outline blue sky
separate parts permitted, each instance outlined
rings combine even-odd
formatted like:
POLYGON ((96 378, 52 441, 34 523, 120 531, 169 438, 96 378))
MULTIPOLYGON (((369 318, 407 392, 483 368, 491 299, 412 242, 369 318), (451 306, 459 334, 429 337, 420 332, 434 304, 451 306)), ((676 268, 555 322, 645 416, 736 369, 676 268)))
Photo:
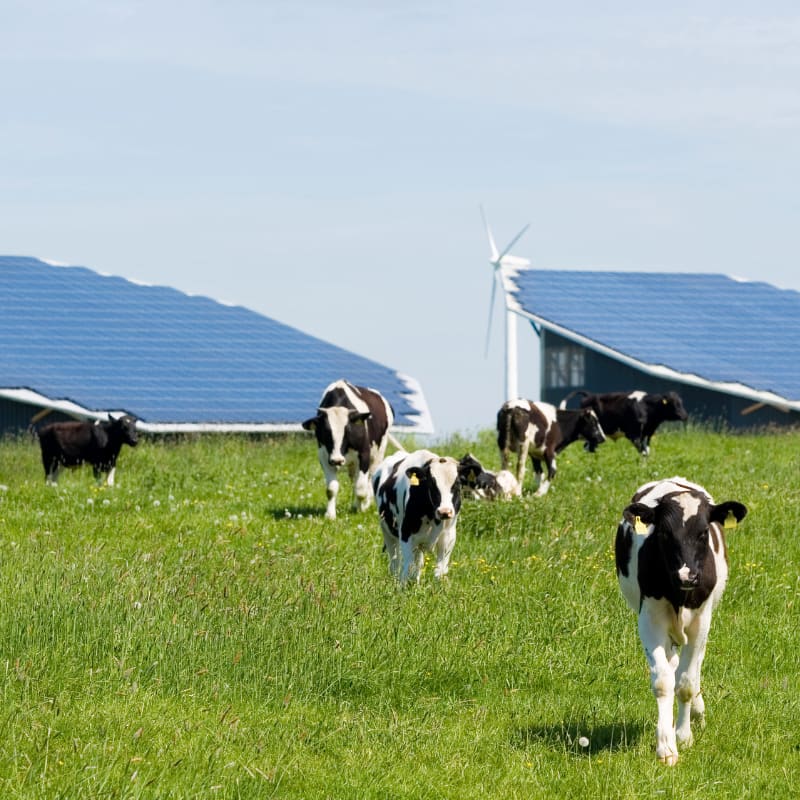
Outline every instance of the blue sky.
MULTIPOLYGON (((539 267, 722 272, 800 290, 800 11, 790 2, 612 3, 462 2, 379 4, 363 2, 5 2, 0 37, 0 252, 52 259, 238 303, 414 376, 421 382, 439 432, 490 428, 503 397, 502 334, 498 310, 489 358, 483 357, 491 274, 479 206, 484 204, 500 247, 528 222, 532 226, 513 251, 539 267)), ((534 398, 538 389, 535 335, 521 322, 522 393, 534 398)))

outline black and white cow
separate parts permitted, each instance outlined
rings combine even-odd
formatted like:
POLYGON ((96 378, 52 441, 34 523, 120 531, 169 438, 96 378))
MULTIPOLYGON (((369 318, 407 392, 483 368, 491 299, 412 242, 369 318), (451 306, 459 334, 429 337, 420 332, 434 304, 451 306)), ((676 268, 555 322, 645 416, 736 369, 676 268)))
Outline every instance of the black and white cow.
POLYGON ((94 477, 100 482, 103 473, 107 473, 107 485, 113 487, 117 460, 122 444, 137 446, 136 418, 127 414, 116 418, 110 415, 108 421, 69 421, 52 423, 39 429, 38 434, 46 480, 47 484, 56 485, 60 466, 75 467, 88 463, 92 465, 94 477))
POLYGON ((339 489, 338 470, 346 464, 354 487, 354 510, 366 511, 372 500, 370 477, 375 467, 384 457, 388 441, 388 431, 394 420, 393 411, 386 399, 376 390, 354 385, 344 380, 338 380, 327 387, 323 392, 316 415, 302 423, 303 428, 315 433, 318 446, 318 456, 325 478, 328 499, 325 516, 330 519, 336 519, 336 500, 339 489))
POLYGON ((400 451, 386 458, 377 468, 372 479, 390 572, 404 584, 410 579, 419 581, 426 551, 434 551, 436 559, 434 577, 440 578, 447 574, 451 555, 455 544, 457 519, 461 505, 461 486, 470 467, 461 467, 454 458, 441 456, 425 449, 412 452, 400 451))
POLYGON ((521 495, 521 488, 514 475, 510 470, 506 469, 494 472, 485 469, 477 458, 468 453, 459 462, 459 466, 462 477, 462 488, 466 493, 485 500, 509 499, 521 495))
POLYGON ((705 707, 701 692, 700 675, 713 611, 722 596, 728 576, 727 552, 724 529, 733 527, 746 516, 747 508, 738 501, 730 501, 717 505, 702 486, 676 477, 641 485, 625 509, 617 530, 615 546, 616 569, 621 591, 628 605, 638 616, 638 630, 650 671, 651 687, 658 706, 656 755, 661 762, 673 766, 678 760, 677 743, 687 746, 692 743, 691 717, 703 720, 705 707), (676 694, 678 706, 677 726, 673 726, 673 704, 676 694))
POLYGON ((560 404, 564 409, 568 400, 575 395, 581 395, 580 408, 591 408, 595 412, 606 435, 611 438, 616 439, 623 436, 630 440, 642 455, 649 455, 650 439, 660 424, 666 421, 685 421, 689 418, 681 398, 675 391, 664 393, 647 393, 642 391, 605 393, 597 394, 579 390, 568 395, 560 404))
POLYGON ((523 484, 527 459, 530 454, 538 485, 536 496, 544 495, 548 490, 557 470, 556 455, 574 441, 584 439, 592 451, 605 440, 603 431, 592 409, 573 410, 557 409, 553 405, 542 402, 535 403, 524 398, 505 402, 497 414, 498 447, 501 453, 502 469, 508 469, 512 450, 517 454, 516 478, 520 488, 523 484), (547 478, 543 480, 542 459, 547 467, 547 478))

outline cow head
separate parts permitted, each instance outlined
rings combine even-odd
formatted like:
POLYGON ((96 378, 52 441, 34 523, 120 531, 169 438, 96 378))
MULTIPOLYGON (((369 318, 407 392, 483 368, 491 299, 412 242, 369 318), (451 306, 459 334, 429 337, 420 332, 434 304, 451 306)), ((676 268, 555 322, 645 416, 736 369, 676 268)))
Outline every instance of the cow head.
POLYGON ((661 557, 661 565, 666 569, 668 581, 673 587, 685 592, 691 591, 697 587, 704 570, 709 551, 710 523, 718 523, 724 527, 729 527, 742 520, 747 513, 746 506, 736 501, 730 501, 717 505, 713 504, 706 495, 695 492, 673 492, 663 496, 655 506, 638 503, 631 504, 623 512, 624 519, 638 532, 646 530, 641 526, 652 526, 661 557))
POLYGON ((137 446, 138 440, 136 426, 137 419, 131 415, 124 415, 115 418, 109 413, 110 430, 115 431, 121 441, 126 444, 132 447, 137 446))
POLYGON ((663 413, 666 420, 686 421, 688 418, 688 414, 682 402, 680 395, 676 391, 671 391, 661 396, 661 401, 663 413))
POLYGON ((460 510, 461 502, 460 488, 461 484, 461 476, 458 462, 452 457, 434 457, 420 467, 416 466, 409 467, 405 473, 409 481, 411 492, 422 496, 433 511, 434 520, 438 523, 448 520, 454 520, 460 510))
POLYGON ((594 410, 590 408, 583 408, 580 412, 576 430, 579 437, 585 440, 585 449, 589 452, 595 452, 598 446, 606 440, 606 438, 597 416, 594 410))
POLYGON ((468 453, 458 462, 458 478, 462 487, 475 491, 481 481, 481 477, 488 475, 481 464, 472 454, 468 453))
POLYGON ((341 406, 333 406, 324 408, 318 408, 317 415, 303 422, 302 426, 305 430, 314 431, 319 446, 327 451, 329 464, 335 467, 341 467, 345 462, 345 456, 349 450, 358 448, 367 437, 365 423, 370 416, 370 412, 361 412, 341 406))

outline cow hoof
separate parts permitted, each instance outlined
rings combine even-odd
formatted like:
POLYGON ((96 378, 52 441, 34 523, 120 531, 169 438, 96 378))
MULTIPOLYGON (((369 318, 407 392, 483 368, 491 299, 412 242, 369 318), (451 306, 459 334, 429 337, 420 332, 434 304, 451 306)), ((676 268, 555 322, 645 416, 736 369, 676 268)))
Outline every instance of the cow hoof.
POLYGON ((664 754, 658 757, 659 762, 667 766, 675 766, 678 761, 678 754, 673 752, 664 754))

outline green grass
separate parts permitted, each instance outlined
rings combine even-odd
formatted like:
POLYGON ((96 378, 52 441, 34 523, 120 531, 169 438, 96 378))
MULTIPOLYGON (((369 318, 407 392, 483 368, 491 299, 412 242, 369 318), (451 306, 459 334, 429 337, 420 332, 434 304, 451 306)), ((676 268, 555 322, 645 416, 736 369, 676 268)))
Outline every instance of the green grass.
MULTIPOLYGON (((326 497, 314 446, 308 438, 212 438, 172 442, 148 441, 122 452, 115 490, 95 488, 90 470, 65 472, 57 489, 45 486, 35 442, 23 440, 0 443, 0 605, 0 796, 4 798, 486 798, 788 798, 800 795, 800 709, 797 660, 800 545, 800 433, 730 436, 694 429, 660 432, 646 461, 626 442, 604 444, 593 457, 574 445, 560 456, 559 473, 549 495, 503 504, 464 503, 449 580, 437 585, 429 565, 419 586, 400 592, 388 575, 374 508, 362 516, 348 512, 350 485, 345 478, 336 522, 322 519, 326 497), (618 593, 611 546, 620 512, 638 484, 678 474, 705 485, 717 500, 739 499, 751 513, 729 537, 731 580, 714 620, 703 674, 709 722, 673 770, 655 763, 655 709, 634 619, 618 593)), ((468 449, 493 467, 499 460, 488 432, 472 443, 456 438, 435 448, 458 457, 468 449)))

